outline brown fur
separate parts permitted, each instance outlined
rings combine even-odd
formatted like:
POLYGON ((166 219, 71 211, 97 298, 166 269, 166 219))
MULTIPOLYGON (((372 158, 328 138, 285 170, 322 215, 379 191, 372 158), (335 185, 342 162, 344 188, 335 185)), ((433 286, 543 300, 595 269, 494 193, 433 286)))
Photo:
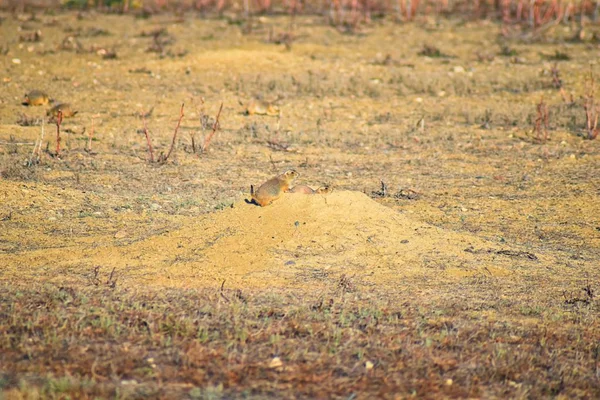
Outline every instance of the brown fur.
POLYGON ((260 115, 277 116, 280 114, 280 110, 278 106, 266 102, 260 101, 251 101, 247 106, 245 111, 249 115, 260 115))
POLYGON ((324 186, 315 190, 315 193, 318 194, 328 194, 332 192, 334 190, 329 186, 324 186))
POLYGON ((26 94, 25 95, 22 104, 32 106, 46 105, 51 101, 49 97, 46 93, 38 90, 33 90, 26 94))
POLYGON ((252 198, 254 202, 262 207, 266 206, 281 197, 281 195, 289 189, 291 182, 299 176, 298 172, 294 170, 289 170, 284 173, 268 180, 255 190, 252 194, 252 198))
POLYGON ((315 192, 316 191, 306 185, 297 185, 287 191, 290 193, 295 193, 310 194, 314 194, 315 192))
POLYGON ((47 111, 47 115, 50 116, 57 117, 59 111, 62 111, 63 118, 67 118, 72 117, 77 114, 78 111, 74 111, 70 104, 66 103, 60 103, 62 104, 58 104, 47 111))
POLYGON ((314 194, 327 194, 332 192, 332 189, 328 186, 321 187, 315 190, 310 187, 306 185, 297 185, 287 191, 290 193, 314 194))

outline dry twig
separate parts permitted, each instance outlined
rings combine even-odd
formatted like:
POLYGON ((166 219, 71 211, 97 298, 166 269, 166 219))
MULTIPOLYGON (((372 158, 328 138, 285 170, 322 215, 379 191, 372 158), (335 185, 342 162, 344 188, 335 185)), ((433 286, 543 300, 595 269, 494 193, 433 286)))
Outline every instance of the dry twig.
POLYGON ((223 103, 221 103, 220 107, 218 112, 214 123, 213 124, 212 131, 205 137, 204 142, 202 146, 202 152, 205 152, 208 148, 212 139, 216 132, 220 127, 219 119, 222 111, 223 105, 223 103))
POLYGON ((542 98, 536 107, 537 112, 537 116, 534 127, 532 133, 535 132, 536 134, 536 140, 545 142, 549 139, 548 130, 548 110, 547 106, 542 97, 542 98), (543 132, 543 141, 542 138, 542 130, 543 132))
POLYGON ((36 143, 32 152, 31 158, 29 164, 30 165, 36 164, 40 162, 41 156, 41 149, 45 133, 45 124, 44 119, 42 119, 41 132, 40 137, 36 143))
POLYGON ((152 145, 147 127, 146 120, 145 116, 144 115, 143 122, 144 126, 143 129, 147 142, 147 147, 150 159, 150 162, 154 162, 154 154, 152 145))
POLYGON ((62 110, 58 110, 57 116, 55 121, 57 129, 56 138, 56 157, 60 156, 60 144, 61 140, 60 133, 60 127, 62 122, 63 116, 62 110))
POLYGON ((180 111, 180 115, 173 135, 171 145, 169 150, 167 154, 165 155, 161 153, 159 157, 158 162, 163 163, 165 163, 173 152, 175 145, 178 131, 182 120, 184 116, 184 103, 182 103, 180 111))
POLYGON ((594 91, 595 87, 595 82, 592 70, 590 72, 590 83, 588 86, 589 90, 584 99, 584 108, 586 116, 586 121, 587 139, 593 140, 598 136, 599 130, 597 129, 598 119, 600 112, 600 106, 596 104, 595 99, 595 95, 594 91))
POLYGON ((571 104, 573 103, 573 96, 571 93, 570 100, 568 97, 564 89, 562 80, 560 77, 560 72, 556 63, 551 69, 552 79, 552 83, 555 88, 559 90, 564 103, 571 104))

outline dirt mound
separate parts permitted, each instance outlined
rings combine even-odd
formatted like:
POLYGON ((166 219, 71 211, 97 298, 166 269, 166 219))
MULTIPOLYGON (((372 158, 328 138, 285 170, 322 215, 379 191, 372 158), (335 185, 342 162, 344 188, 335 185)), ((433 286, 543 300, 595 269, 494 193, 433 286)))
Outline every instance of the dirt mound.
POLYGON ((270 206, 260 208, 241 199, 231 207, 196 220, 178 217, 175 229, 152 230, 136 219, 127 229, 119 229, 127 217, 105 220, 102 227, 93 228, 93 221, 83 221, 82 225, 90 225, 84 240, 75 237, 69 242, 54 243, 46 241, 44 246, 12 251, 0 255, 0 261, 9 267, 3 270, 4 278, 11 275, 24 277, 21 265, 30 265, 26 273, 34 277, 43 275, 62 281, 71 277, 90 279, 91 272, 98 266, 105 274, 113 269, 121 281, 142 282, 148 284, 186 287, 217 285, 226 280, 230 286, 257 287, 278 285, 295 286, 324 284, 339 280, 342 273, 369 283, 390 284, 411 276, 459 277, 482 273, 488 275, 505 275, 515 266, 514 259, 496 250, 487 242, 472 235, 445 230, 412 219, 408 216, 381 205, 359 192, 337 191, 327 195, 287 194, 270 206))
MULTIPOLYGON (((465 252, 465 249, 490 247, 486 242, 472 236, 448 231, 417 221, 379 204, 360 192, 339 191, 326 196, 318 195, 288 194, 270 206, 262 208, 240 201, 231 208, 209 217, 197 226, 189 226, 174 234, 181 242, 189 245, 187 254, 198 256, 189 266, 198 270, 199 275, 208 274, 219 280, 226 279, 251 285, 282 283, 301 284, 337 277, 341 274, 357 275, 378 282, 393 281, 408 275, 446 272, 450 275, 468 275, 482 270, 482 253, 465 252)), ((485 273, 504 274, 506 270, 487 266, 485 273)), ((173 274, 181 273, 178 267, 168 269, 173 274)), ((148 250, 157 243, 148 241, 148 250)))

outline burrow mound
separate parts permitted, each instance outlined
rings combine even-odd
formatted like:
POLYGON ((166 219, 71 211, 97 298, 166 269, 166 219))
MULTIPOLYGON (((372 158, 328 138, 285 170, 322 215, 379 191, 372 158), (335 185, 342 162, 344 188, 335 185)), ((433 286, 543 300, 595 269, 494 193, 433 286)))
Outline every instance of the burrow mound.
POLYGON ((236 285, 255 287, 269 285, 310 285, 347 274, 382 284, 390 284, 410 275, 451 276, 465 276, 481 273, 488 275, 503 275, 508 273, 512 260, 492 252, 490 243, 471 235, 445 230, 412 219, 400 213, 377 203, 362 193, 349 191, 339 191, 326 195, 287 194, 269 206, 261 208, 245 201, 239 201, 229 208, 169 234, 155 237, 131 246, 124 255, 146 261, 148 267, 161 266, 160 270, 168 280, 186 285, 207 281, 217 283, 226 280, 236 285))
POLYGON ((523 264, 537 261, 514 258, 498 252, 494 245, 473 235, 446 230, 412 219, 406 215, 379 204, 362 193, 349 191, 336 191, 328 195, 287 194, 269 206, 262 208, 241 199, 231 207, 200 218, 177 219, 180 228, 169 232, 150 230, 146 219, 138 220, 124 233, 110 234, 121 221, 107 221, 98 234, 72 238, 59 245, 0 254, 0 261, 9 266, 0 273, 4 278, 17 277, 53 280, 88 279, 98 268, 105 274, 113 270, 122 283, 185 287, 217 286, 226 280, 228 287, 310 286, 339 280, 342 274, 373 283, 390 286, 410 276, 433 278, 478 275, 506 275, 523 264))

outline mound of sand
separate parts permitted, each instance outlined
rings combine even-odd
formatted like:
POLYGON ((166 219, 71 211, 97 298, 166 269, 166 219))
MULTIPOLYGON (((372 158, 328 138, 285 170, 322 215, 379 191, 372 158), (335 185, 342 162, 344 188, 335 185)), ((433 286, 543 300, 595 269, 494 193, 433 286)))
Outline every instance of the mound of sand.
POLYGON ((339 278, 343 274, 379 284, 391 285, 410 276, 453 277, 483 273, 487 275, 505 275, 514 267, 515 260, 487 250, 495 246, 475 236, 441 229, 413 219, 403 214, 381 205, 359 192, 337 191, 327 195, 287 194, 270 206, 262 208, 241 200, 231 207, 198 219, 179 219, 182 228, 169 232, 149 233, 147 226, 136 222, 133 235, 107 234, 108 226, 95 236, 88 235, 85 241, 74 238, 65 249, 65 243, 0 256, 0 262, 13 267, 4 270, 4 275, 26 276, 20 266, 27 265, 30 276, 44 276, 62 280, 70 276, 87 277, 94 267, 101 267, 103 271, 115 270, 121 280, 137 283, 186 287, 217 285, 226 279, 228 287, 248 287, 313 285, 339 278))
POLYGON ((485 252, 465 252, 467 248, 482 249, 490 247, 489 243, 470 235, 445 230, 417 221, 381 205, 360 192, 338 191, 326 196, 318 195, 288 194, 271 205, 263 208, 241 201, 229 208, 172 233, 130 246, 123 256, 144 259, 148 266, 163 266, 166 279, 192 284, 202 281, 219 282, 223 280, 246 286, 311 284, 344 274, 359 276, 379 283, 396 281, 411 275, 437 275, 465 276, 479 272, 500 275, 508 272, 489 258, 496 258, 485 252))

